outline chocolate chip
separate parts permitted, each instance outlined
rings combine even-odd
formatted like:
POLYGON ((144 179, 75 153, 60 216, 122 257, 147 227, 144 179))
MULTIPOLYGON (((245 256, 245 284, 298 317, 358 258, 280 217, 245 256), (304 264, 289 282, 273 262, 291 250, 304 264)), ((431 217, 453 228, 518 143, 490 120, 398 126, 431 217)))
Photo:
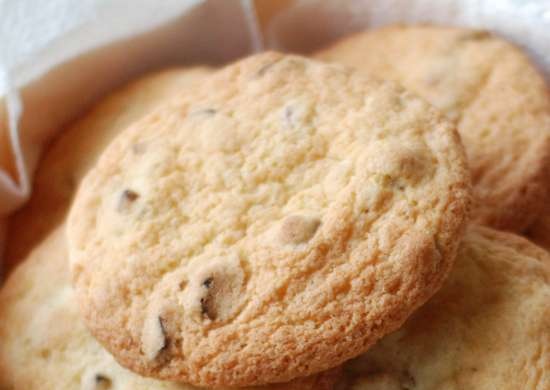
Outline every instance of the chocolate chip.
POLYGON ((239 309, 239 304, 243 299, 243 289, 245 285, 245 273, 242 267, 240 258, 234 254, 226 254, 222 257, 216 258, 209 261, 195 273, 191 277, 185 289, 183 299, 183 304, 185 312, 192 316, 194 321, 208 326, 211 321, 224 321, 231 317, 239 309))
POLYGON ((109 378, 104 375, 100 374, 96 374, 95 377, 96 390, 106 390, 111 388, 112 382, 109 378))
POLYGON ((210 277, 206 279, 203 282, 203 286, 207 288, 210 288, 214 280, 213 277, 210 277))
MULTIPOLYGON (((206 292, 205 296, 201 297, 200 301, 201 307, 201 314, 206 318, 213 320, 217 317, 212 303, 213 298, 211 292, 206 292)), ((203 288, 207 290, 207 291, 214 287, 214 277, 207 277, 202 283, 203 288)))
POLYGON ((166 332, 162 317, 160 316, 158 316, 158 321, 161 332, 163 337, 163 341, 162 346, 160 349, 160 351, 164 350, 167 346, 167 341, 166 332))
POLYGON ((282 242, 286 244, 300 244, 309 241, 315 234, 321 222, 318 218, 314 218, 296 215, 285 218, 281 225, 279 232, 279 237, 282 242))
POLYGON ((117 206, 118 211, 127 211, 132 203, 133 203, 139 198, 139 194, 133 190, 127 189, 122 192, 122 193, 119 200, 118 207, 117 206))
POLYGON ((218 111, 215 109, 211 108, 207 108, 205 109, 201 109, 194 111, 191 112, 190 115, 195 116, 200 116, 198 115, 206 116, 210 116, 215 115, 218 111))
POLYGON ((91 372, 86 375, 82 378, 81 387, 82 390, 108 390, 112 388, 112 380, 104 374, 100 373, 95 373, 91 372))
POLYGON ((136 200, 139 196, 137 193, 131 190, 125 190, 123 193, 123 197, 130 201, 132 201, 136 200))
POLYGON ((202 113, 209 115, 213 115, 217 113, 217 111, 215 109, 210 108, 202 110, 202 113))
POLYGON ((208 300, 208 298, 201 298, 200 302, 201 304, 201 314, 205 317, 211 320, 213 320, 215 319, 215 315, 214 315, 209 307, 208 300))

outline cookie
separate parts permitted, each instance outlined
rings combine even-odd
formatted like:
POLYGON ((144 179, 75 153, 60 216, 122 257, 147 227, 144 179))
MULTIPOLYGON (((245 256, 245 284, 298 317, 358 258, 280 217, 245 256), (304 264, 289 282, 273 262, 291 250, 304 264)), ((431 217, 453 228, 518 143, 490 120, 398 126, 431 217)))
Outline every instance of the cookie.
POLYGON ((347 367, 349 377, 357 377, 350 382, 349 390, 369 390, 420 389, 424 390, 457 389, 541 390, 550 388, 550 254, 526 240, 511 233, 499 232, 489 228, 475 226, 469 229, 462 243, 453 269, 442 289, 410 318, 400 330, 382 339, 378 344, 347 367))
POLYGON ((143 375, 191 383, 198 386, 241 386, 280 382, 326 370, 368 349, 377 339, 396 328, 439 288, 453 261, 467 213, 469 198, 469 174, 460 140, 453 126, 427 103, 394 84, 369 79, 348 68, 275 53, 267 53, 244 59, 212 75, 192 97, 184 96, 132 126, 110 145, 80 187, 69 216, 68 237, 73 277, 84 318, 93 335, 125 366, 143 375))
POLYGON ((545 208, 541 214, 530 228, 528 233, 528 237, 534 241, 534 242, 550 251, 550 199, 548 199, 545 208))
MULTIPOLYGON (((71 287, 64 227, 60 226, 51 232, 10 276, 0 292, 0 358, 0 389, 31 390, 200 390, 192 386, 155 380, 139 376, 119 366, 109 353, 103 349, 89 333, 81 320, 74 293, 71 287)), ((253 388, 257 390, 331 390, 340 370, 336 369, 331 371, 283 384, 253 388)))
POLYGON ((316 54, 315 58, 347 64, 377 77, 399 81, 407 88, 425 98, 456 122, 467 153, 472 174, 474 197, 473 218, 480 223, 501 229, 521 232, 531 225, 540 212, 544 202, 544 195, 550 183, 550 99, 544 80, 524 54, 511 44, 486 32, 455 28, 427 26, 394 26, 353 35, 316 54))
POLYGON ((173 96, 197 84, 209 73, 209 69, 205 67, 175 69, 151 74, 131 83, 107 97, 81 119, 65 130, 60 135, 47 150, 35 174, 32 194, 25 206, 11 217, 4 262, 7 268, 11 268, 26 256, 31 249, 47 235, 49 231, 60 223, 65 216, 77 186, 83 176, 94 163, 101 152, 116 135, 138 119, 142 117, 173 96))

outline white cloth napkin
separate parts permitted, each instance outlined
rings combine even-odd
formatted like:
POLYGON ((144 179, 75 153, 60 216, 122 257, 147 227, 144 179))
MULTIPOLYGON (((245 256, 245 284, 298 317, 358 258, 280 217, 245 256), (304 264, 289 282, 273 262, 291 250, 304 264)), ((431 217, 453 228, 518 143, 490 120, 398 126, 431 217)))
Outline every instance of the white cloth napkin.
POLYGON ((76 114, 107 91, 144 71, 175 63, 206 62, 221 62, 242 56, 258 46, 258 34, 252 35, 250 1, 226 0, 222 1, 188 0, 0 0, 0 94, 7 108, 7 117, 0 109, 0 129, 9 130, 9 140, 16 169, 11 174, 0 168, 0 216, 5 216, 22 204, 31 190, 30 178, 37 162, 43 145, 76 114))

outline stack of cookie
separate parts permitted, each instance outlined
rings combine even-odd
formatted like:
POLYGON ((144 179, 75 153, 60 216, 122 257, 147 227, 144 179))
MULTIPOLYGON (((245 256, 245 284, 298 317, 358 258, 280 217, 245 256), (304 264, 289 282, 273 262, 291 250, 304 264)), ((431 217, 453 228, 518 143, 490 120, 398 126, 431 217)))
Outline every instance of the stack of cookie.
POLYGON ((544 81, 518 48, 484 32, 424 26, 387 28, 356 34, 308 58, 276 53, 257 54, 220 69, 198 68, 169 71, 142 79, 107 98, 52 144, 37 173, 31 201, 11 219, 6 258, 14 269, 0 291, 0 390, 137 390, 214 388, 384 390, 415 389, 550 389, 550 253, 518 235, 524 233, 542 245, 550 241, 549 211, 544 211, 550 192, 550 98, 544 81))

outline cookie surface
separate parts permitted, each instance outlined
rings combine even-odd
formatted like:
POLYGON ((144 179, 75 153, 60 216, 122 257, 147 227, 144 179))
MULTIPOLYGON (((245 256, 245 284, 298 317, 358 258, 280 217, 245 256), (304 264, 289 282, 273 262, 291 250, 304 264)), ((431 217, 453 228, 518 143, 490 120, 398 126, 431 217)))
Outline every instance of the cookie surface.
MULTIPOLYGON (((60 226, 51 232, 12 274, 0 291, 0 382, 0 389, 31 390, 200 390, 192 386, 155 380, 141 377, 119 366, 110 354, 101 347, 88 331, 81 320, 74 293, 71 287, 64 227, 60 226)), ((336 369, 331 371, 283 384, 252 388, 248 390, 331 390, 340 370, 336 369)))
POLYGON ((470 227, 461 245, 453 270, 440 291, 411 317, 400 330, 384 338, 364 355, 349 364, 348 376, 358 376, 348 387, 353 390, 386 390, 411 389, 434 390, 488 389, 511 390, 540 390, 550 388, 550 254, 521 237, 483 227, 470 227))
POLYGON ((196 84, 211 71, 205 67, 194 67, 169 70, 151 74, 139 79, 116 91, 97 104, 92 110, 67 129, 62 131, 60 135, 47 150, 35 174, 33 184, 33 193, 25 206, 10 218, 6 251, 4 255, 4 264, 8 269, 24 258, 37 243, 47 235, 49 231, 60 223, 66 214, 79 182, 111 140, 132 123, 152 111, 158 106, 178 93, 182 92, 196 84))
POLYGON ((407 88, 425 98, 456 122, 468 155, 472 176, 474 195, 474 205, 472 216, 478 222, 505 230, 522 231, 532 224, 543 206, 545 193, 550 183, 550 98, 544 81, 527 57, 516 47, 483 31, 426 26, 394 26, 353 35, 314 55, 319 59, 347 64, 375 76, 398 81, 407 88))
POLYGON ((114 141, 82 183, 69 217, 68 237, 74 282, 86 323, 96 337, 124 365, 144 375, 187 382, 202 386, 237 386, 286 381, 328 369, 367 349, 380 337, 398 326, 440 286, 453 260, 469 203, 469 178, 462 146, 455 130, 434 108, 392 83, 373 81, 347 68, 269 52, 240 61, 211 76, 191 98, 184 98, 139 122, 114 141))

